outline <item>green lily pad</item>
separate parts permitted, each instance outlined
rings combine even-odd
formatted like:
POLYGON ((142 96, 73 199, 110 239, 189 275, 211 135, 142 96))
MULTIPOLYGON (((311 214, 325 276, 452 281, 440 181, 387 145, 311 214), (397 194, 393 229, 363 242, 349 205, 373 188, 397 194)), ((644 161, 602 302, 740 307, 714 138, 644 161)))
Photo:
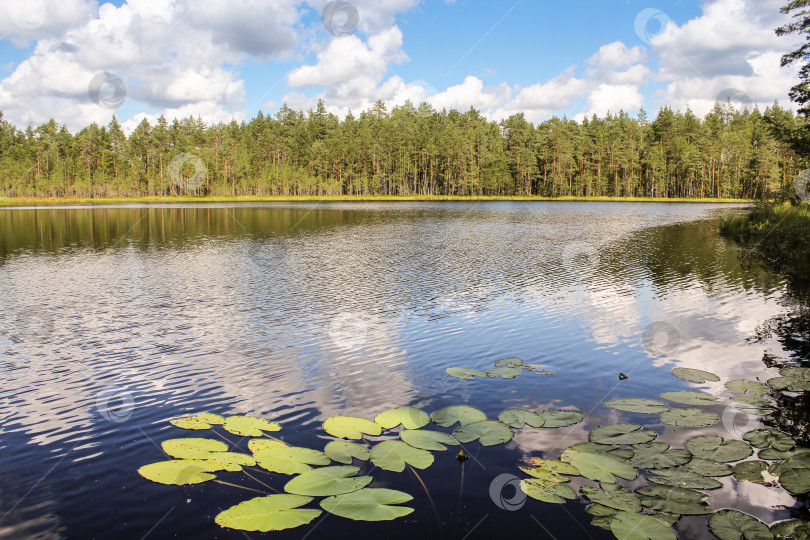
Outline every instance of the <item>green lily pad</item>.
POLYGON ((324 452, 331 460, 339 463, 350 464, 352 463, 353 458, 362 461, 368 461, 370 457, 370 451, 365 447, 358 444, 345 441, 331 441, 324 447, 324 452))
POLYGON ((536 373, 542 375, 555 375, 554 371, 546 369, 541 369, 540 367, 528 365, 522 365, 522 369, 536 373))
MULTIPOLYGON (((555 460, 539 460, 534 468, 521 468, 522 471, 536 478, 540 478, 547 473, 558 475, 566 474, 569 475, 580 475, 579 469, 569 463, 555 460)), ((561 481, 569 481, 565 479, 561 481)))
POLYGON ((672 500, 680 502, 699 503, 704 501, 708 495, 692 489, 675 486, 657 485, 652 486, 644 486, 636 489, 636 492, 646 496, 672 500))
POLYGON ((561 475, 547 469, 539 468, 520 468, 520 470, 537 480, 546 485, 557 483, 566 483, 570 481, 570 478, 561 475))
POLYGON ((751 456, 753 452, 750 446, 741 441, 735 440, 730 440, 726 441, 721 437, 717 435, 704 435, 691 438, 686 441, 686 448, 695 457, 722 462, 731 462, 743 460, 751 456))
POLYGON ((660 393, 659 396, 669 401, 690 405, 712 405, 717 403, 719 399, 714 396, 700 392, 682 391, 677 391, 673 392, 668 392, 660 393))
POLYGON ((770 387, 763 383, 762 382, 740 379, 736 380, 728 381, 725 385, 726 388, 733 392, 741 394, 751 393, 759 396, 763 396, 769 393, 770 387))
POLYGON ((203 421, 196 417, 190 417, 186 418, 169 420, 171 424, 179 428, 191 430, 205 430, 211 428, 211 424, 203 421))
POLYGON ((579 423, 586 417, 586 413, 576 410, 548 410, 537 413, 544 418, 543 428, 550 428, 567 427, 579 423))
POLYGON ((264 431, 273 432, 280 431, 281 427, 278 423, 272 422, 265 419, 251 416, 231 416, 226 418, 223 428, 227 431, 236 435, 247 437, 261 437, 264 431))
POLYGON ((506 358, 500 359, 494 362, 495 367, 519 367, 524 365, 524 361, 522 359, 513 357, 506 358))
POLYGON ((672 369, 672 374, 680 379, 697 383, 704 383, 708 381, 717 382, 721 379, 717 375, 707 371, 697 369, 678 367, 672 369))
POLYGON ((592 502, 601 504, 621 511, 640 512, 642 508, 639 498, 631 491, 617 484, 609 483, 605 484, 600 484, 600 488, 585 486, 581 487, 581 492, 592 502))
POLYGON ((672 409, 661 414, 660 419, 662 423, 675 426, 700 427, 712 425, 718 422, 719 418, 716 414, 703 412, 701 409, 688 408, 686 409, 672 409))
POLYGON ((446 373, 451 376, 456 378, 470 380, 474 379, 476 377, 487 377, 487 375, 484 371, 472 368, 456 367, 451 367, 446 369, 446 373))
POLYGON ((391 429, 401 424, 405 429, 418 429, 424 427, 430 421, 430 417, 425 413, 419 409, 412 407, 397 407, 383 412, 376 416, 374 421, 385 429, 391 429))
POLYGON ((138 469, 138 473, 145 478, 153 482, 170 485, 184 485, 201 483, 215 478, 215 475, 209 473, 213 470, 220 468, 214 464, 199 460, 169 460, 146 465, 138 469))
POLYGON ((606 455, 591 454, 585 453, 576 453, 571 458, 571 464, 579 470, 581 475, 590 479, 605 483, 614 483, 616 476, 626 479, 631 480, 636 478, 637 474, 636 470, 633 466, 606 455))
POLYGON ((642 505, 653 510, 676 514, 689 515, 702 515, 714 512, 706 503, 702 502, 697 503, 693 502, 686 502, 655 497, 642 497, 641 500, 642 505))
POLYGON ((446 445, 458 445, 459 443, 454 437, 445 433, 431 430, 403 430, 400 434, 401 440, 413 447, 425 450, 439 451, 443 451, 447 449, 446 445))
POLYGON ((736 464, 733 468, 734 477, 739 481, 758 482, 764 482, 763 472, 765 472, 768 468, 768 464, 762 461, 745 461, 736 464))
POLYGON ((751 515, 732 509, 719 510, 709 518, 709 526, 713 534, 721 540, 771 540, 773 536, 768 527, 763 523, 751 515))
POLYGON ((469 443, 475 440, 479 440, 480 444, 484 446, 491 446, 505 443, 512 439, 513 433, 511 429, 506 425, 498 421, 486 420, 460 426, 453 432, 453 436, 462 443, 469 443))
POLYGON ((722 483, 712 478, 708 478, 700 474, 682 467, 677 467, 673 468, 656 470, 656 475, 648 477, 648 480, 656 484, 694 489, 715 489, 721 487, 722 483))
POLYGON ((781 377, 773 378, 768 380, 768 384, 773 388, 782 390, 785 389, 796 392, 810 391, 810 368, 784 368, 780 370, 781 377))
POLYGON ((290 447, 282 441, 264 438, 257 438, 251 439, 248 443, 248 447, 251 452, 255 453, 261 450, 280 447, 290 447))
POLYGON ((776 540, 810 540, 810 521, 795 519, 792 520, 786 521, 773 525, 770 530, 776 540))
POLYGON ((436 411, 430 415, 432 421, 438 425, 445 427, 450 427, 457 423, 463 425, 486 420, 486 416, 482 411, 466 405, 457 405, 443 408, 436 411))
POLYGON ((413 500, 413 496, 400 491, 382 488, 366 488, 350 493, 328 497, 320 503, 323 509, 333 514, 350 519, 364 521, 388 521, 408 515, 413 512, 413 508, 400 506, 393 506, 413 500))
POLYGON ((506 379, 516 378, 522 374, 522 372, 520 369, 513 367, 496 367, 486 371, 486 376, 493 378, 500 377, 506 379))
POLYGON ((310 465, 316 465, 320 466, 329 465, 331 461, 327 455, 322 452, 315 450, 306 448, 289 446, 277 446, 277 447, 256 451, 254 456, 259 466, 269 471, 281 474, 300 474, 311 470, 310 465))
POLYGON ((419 469, 424 469, 428 467, 433 463, 434 459, 433 455, 428 451, 414 447, 398 440, 388 440, 379 443, 372 448, 370 456, 371 462, 379 468, 396 472, 402 472, 407 464, 419 469))
POLYGON ((729 464, 701 458, 694 457, 689 462, 681 466, 685 469, 692 471, 707 477, 717 477, 732 475, 732 468, 729 464))
POLYGON ((576 494, 571 488, 560 483, 554 483, 548 484, 536 479, 525 479, 520 482, 520 489, 527 495, 532 498, 543 502, 555 504, 563 504, 566 499, 576 499, 576 494))
POLYGON ((215 521, 220 526, 238 530, 268 532, 294 528, 309 523, 322 514, 320 510, 298 508, 314 500, 310 497, 285 494, 276 494, 268 496, 259 497, 245 501, 225 510, 216 516, 215 521))
POLYGON ((615 424, 608 424, 596 427, 589 434, 589 441, 602 444, 615 444, 619 445, 628 444, 637 444, 648 443, 655 439, 657 435, 653 430, 643 429, 641 425, 629 423, 617 423, 615 424))
POLYGON ((752 406, 761 408, 770 406, 771 403, 766 399, 756 396, 750 396, 744 395, 742 396, 734 396, 730 398, 732 401, 752 406))
POLYGON ((593 503, 586 508, 585 511, 588 514, 597 517, 604 517, 613 516, 619 511, 615 509, 598 503, 593 503))
POLYGON ((778 430, 766 428, 755 430, 748 432, 743 435, 743 440, 757 448, 765 448, 769 447, 779 451, 786 451, 792 449, 795 445, 795 440, 784 433, 778 430))
POLYGON ((627 460, 633 457, 633 450, 620 448, 615 445, 607 445, 589 442, 575 444, 565 449, 561 454, 560 460, 564 462, 570 462, 571 458, 577 453, 587 453, 603 455, 607 455, 619 460, 627 460))
POLYGON ((651 516, 637 513, 623 511, 616 514, 610 524, 610 529, 618 540, 677 540, 677 537, 673 530, 661 521, 651 516))
POLYGON ((785 460, 791 457, 802 454, 810 453, 810 448, 796 447, 786 451, 780 451, 773 448, 767 448, 759 452, 758 457, 764 460, 785 460))
POLYGON ((769 470, 773 475, 781 476, 790 470, 795 469, 810 469, 810 454, 806 453, 800 453, 787 458, 780 462, 774 464, 770 466, 769 470))
POLYGON ((210 413, 200 413, 195 417, 199 420, 206 423, 214 425, 223 425, 227 419, 224 417, 216 414, 210 413))
POLYGON ((246 454, 235 452, 216 452, 208 455, 208 457, 204 460, 209 463, 216 464, 224 470, 231 472, 238 472, 243 470, 241 466, 252 466, 256 465, 256 460, 251 456, 246 454))
POLYGON ((647 445, 633 445, 633 457, 626 462, 632 466, 645 469, 655 469, 673 467, 686 463, 693 458, 685 449, 669 449, 669 445, 664 443, 651 443, 647 445))
POLYGON ((759 416, 764 416, 772 414, 776 410, 773 408, 740 408, 740 410, 749 414, 759 416))
POLYGON ((603 405, 613 409, 629 412, 638 413, 661 413, 669 410, 671 408, 665 403, 657 400, 638 398, 623 398, 621 399, 616 399, 604 402, 603 405))
POLYGON ((323 424, 323 429, 329 434, 339 438, 359 440, 362 439, 364 434, 375 436, 381 435, 382 427, 377 423, 367 419, 347 416, 334 416, 325 420, 323 424))
POLYGON ((202 438, 183 438, 164 441, 161 446, 165 453, 174 458, 195 460, 198 459, 205 459, 213 452, 226 452, 228 448, 226 444, 220 441, 202 438))
POLYGON ((369 476, 353 476, 361 469, 351 466, 330 466, 310 470, 295 477, 283 487, 286 492, 298 495, 313 496, 327 496, 343 494, 359 490, 369 484, 373 478, 369 476))
POLYGON ((596 517, 591 521, 591 525, 597 527, 610 531, 610 526, 616 514, 610 516, 596 517))
POLYGON ((526 425, 537 428, 542 427, 545 423, 546 417, 538 413, 523 409, 511 408, 505 410, 499 414, 498 419, 503 423, 513 428, 518 429, 522 428, 526 425))
POLYGON ((806 493, 810 491, 810 468, 793 468, 780 475, 779 481, 783 488, 792 494, 795 495, 806 493))

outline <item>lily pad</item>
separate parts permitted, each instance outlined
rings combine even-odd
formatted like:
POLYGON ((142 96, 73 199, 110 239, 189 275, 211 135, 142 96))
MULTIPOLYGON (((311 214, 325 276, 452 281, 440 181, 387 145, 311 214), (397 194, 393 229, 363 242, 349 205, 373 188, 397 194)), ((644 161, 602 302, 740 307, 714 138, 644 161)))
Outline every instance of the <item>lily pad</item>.
POLYGON ((660 419, 662 423, 675 426, 700 427, 712 425, 718 422, 719 418, 716 414, 703 412, 701 409, 688 408, 686 409, 672 409, 661 414, 660 419))
POLYGON ((610 525, 612 522, 615 515, 614 515, 594 518, 591 522, 591 525, 597 527, 610 531, 610 525))
POLYGON ((228 448, 226 444, 220 441, 202 438, 182 438, 180 439, 173 439, 164 441, 161 446, 165 453, 174 458, 195 460, 198 459, 205 459, 213 452, 226 452, 228 448))
POLYGON ((515 357, 506 358, 500 359, 494 362, 495 367, 519 367, 524 365, 524 361, 522 359, 515 357))
POLYGON ((769 469, 771 473, 780 476, 793 469, 810 469, 810 454, 806 453, 802 453, 791 456, 780 462, 771 465, 769 469))
POLYGON ((265 419, 251 416, 231 416, 226 418, 223 428, 227 431, 236 435, 247 437, 262 437, 263 431, 276 432, 281 430, 281 426, 277 423, 269 421, 265 419))
POLYGON ((618 540, 677 540, 677 537, 673 530, 661 521, 651 516, 637 513, 623 511, 616 514, 610 524, 610 529, 618 540))
POLYGON ((186 418, 169 420, 171 424, 179 428, 191 430, 205 430, 211 428, 211 424, 203 421, 196 417, 190 417, 186 418))
POLYGON ((329 465, 331 461, 327 455, 322 452, 316 450, 305 448, 289 446, 278 446, 278 447, 261 450, 253 454, 259 466, 269 471, 281 474, 300 474, 311 470, 310 465, 318 465, 320 466, 329 465))
POLYGON ((484 446, 491 446, 505 443, 512 439, 513 433, 511 429, 506 425, 498 421, 485 420, 481 421, 462 425, 453 432, 453 436, 462 443, 469 443, 475 440, 479 440, 480 444, 484 446))
POLYGON ((771 527, 771 531, 776 540, 806 540, 810 539, 810 521, 794 519, 776 524, 771 527))
POLYGON ((745 395, 741 396, 734 396, 730 398, 732 401, 756 407, 767 407, 771 405, 771 404, 768 400, 761 397, 755 396, 748 396, 745 395))
POLYGON ((668 392, 660 393, 659 396, 669 401, 683 404, 694 405, 712 405, 718 403, 718 398, 714 396, 701 392, 681 391, 676 391, 674 392, 668 392))
POLYGON ((706 371, 697 369, 678 367, 672 369, 672 374, 680 379, 697 383, 704 383, 708 381, 713 382, 717 382, 721 379, 716 374, 706 371))
POLYGON ((759 396, 763 396, 769 393, 770 387, 763 383, 762 382, 740 379, 736 380, 728 381, 725 385, 726 388, 733 392, 741 394, 751 393, 759 396))
POLYGON ((772 414, 776 410, 773 408, 768 408, 740 408, 740 410, 749 414, 759 416, 764 416, 772 414))
POLYGON ((633 457, 633 450, 620 448, 615 445, 607 445, 589 442, 575 444, 565 449, 561 454, 560 460, 564 462, 570 462, 571 458, 577 453, 587 453, 603 455, 607 455, 619 460, 627 460, 633 457))
POLYGON ((347 416, 334 416, 325 420, 323 424, 323 429, 329 434, 339 438, 359 440, 362 439, 364 434, 375 436, 381 435, 382 427, 377 423, 367 419, 347 416))
POLYGON ((401 441, 393 440, 388 440, 379 443, 372 448, 370 456, 370 461, 379 468, 396 472, 402 472, 407 464, 419 469, 424 469, 428 467, 433 463, 434 459, 433 455, 428 451, 411 446, 401 441))
POLYGON ((768 463, 761 461, 745 461, 736 464, 733 468, 734 477, 739 481, 758 482, 764 482, 765 480, 763 474, 768 468, 768 463))
POLYGON ((694 489, 715 489, 721 487, 722 483, 712 478, 708 478, 700 474, 681 467, 662 469, 656 470, 656 475, 648 477, 648 480, 656 484, 680 487, 694 489))
POLYGON ((459 443, 454 437, 445 433, 431 430, 403 430, 400 434, 401 440, 413 447, 424 450, 443 451, 447 449, 446 445, 458 445, 459 443))
POLYGON ((429 416, 418 408, 409 407, 397 407, 383 412, 376 416, 374 421, 385 429, 391 429, 401 424, 405 429, 418 429, 425 426, 430 420, 429 416))
POLYGON ((513 367, 496 367, 486 371, 486 376, 488 377, 495 378, 500 377, 506 379, 516 378, 522 374, 522 372, 520 369, 513 367))
POLYGON ((686 441, 686 448, 695 457, 722 462, 731 462, 743 460, 752 455, 753 451, 748 445, 741 441, 735 440, 725 440, 721 437, 717 435, 703 435, 691 438, 686 441))
POLYGON ((771 540, 773 536, 768 527, 763 523, 751 515, 732 509, 719 510, 709 518, 709 526, 713 534, 721 540, 771 540))
POLYGON ((331 441, 324 447, 324 453, 332 460, 339 463, 350 464, 352 463, 353 458, 362 461, 368 461, 370 457, 370 451, 365 447, 358 444, 345 441, 331 441))
POLYGON ((759 452, 758 457, 765 460, 785 460, 791 457, 802 454, 810 453, 810 448, 800 447, 796 447, 786 451, 780 451, 773 448, 767 448, 759 452))
POLYGON ((486 416, 482 411, 466 405, 457 405, 443 408, 436 411, 430 415, 432 421, 437 424, 443 427, 450 427, 457 423, 463 425, 486 420, 486 416))
POLYGON ((577 453, 572 456, 571 460, 571 464, 579 470, 581 475, 590 479, 605 483, 614 483, 616 476, 626 479, 631 480, 636 478, 637 474, 636 470, 633 466, 606 455, 591 454, 585 453, 577 453))
POLYGON ((222 512, 216 516, 215 521, 220 526, 238 530, 268 532, 294 528, 309 523, 322 514, 320 510, 298 508, 314 500, 310 497, 285 494, 276 494, 268 496, 259 497, 242 502, 222 512))
POLYGON ((795 445, 795 440, 784 433, 774 429, 759 429, 748 432, 743 435, 743 440, 757 448, 765 448, 769 447, 779 451, 786 451, 792 449, 795 445))
POLYGON ((456 367, 451 367, 446 369, 446 373, 451 376, 456 378, 468 380, 472 380, 476 377, 487 377, 487 375, 484 371, 472 368, 456 367))
POLYGON ((248 443, 248 447, 251 452, 255 453, 261 450, 280 447, 288 447, 288 445, 282 441, 264 438, 257 438, 251 439, 248 443))
POLYGON ((773 378, 768 380, 768 384, 775 389, 785 389, 796 392, 810 391, 810 368, 784 368, 780 370, 781 377, 773 378))
POLYGON ((298 495, 313 496, 327 496, 343 494, 359 490, 369 484, 373 478, 369 476, 353 476, 361 469, 351 466, 330 466, 310 470, 295 477, 283 487, 286 492, 298 495))
POLYGON ((498 419, 505 424, 513 428, 519 429, 524 427, 526 425, 537 428, 542 427, 546 421, 546 417, 538 413, 523 409, 511 408, 505 410, 499 414, 498 419))
POLYGON ((195 417, 199 420, 206 423, 214 425, 223 425, 227 419, 224 417, 216 414, 210 413, 200 413, 195 417))
POLYGON ((673 500, 680 502, 684 502, 699 503, 704 501, 708 495, 692 489, 674 486, 657 485, 653 486, 644 486, 636 489, 636 492, 649 497, 654 497, 673 500))
POLYGON ((169 460, 146 465, 138 469, 138 473, 145 478, 153 482, 170 485, 184 485, 201 483, 215 478, 215 475, 208 473, 219 468, 214 464, 209 463, 199 460, 169 460))
POLYGON ((633 492, 617 484, 608 483, 606 484, 600 484, 600 488, 585 486, 581 487, 581 491, 590 501, 622 511, 640 512, 642 508, 640 500, 633 492))
POLYGON ((210 454, 209 454, 205 461, 220 466, 224 470, 231 472, 238 472, 243 470, 241 466, 252 466, 256 465, 256 460, 251 456, 246 454, 235 452, 215 452, 210 454))
POLYGON ((779 481, 783 488, 792 494, 795 495, 806 493, 810 491, 810 468, 793 468, 780 475, 779 481))
POLYGON ((544 418, 543 428, 550 428, 567 427, 579 423, 586 417, 586 413, 576 410, 548 410, 537 413, 544 418))
POLYGON ((661 413, 669 410, 671 408, 665 403, 657 400, 638 398, 623 398, 608 401, 603 403, 607 407, 623 411, 637 413, 661 413))
POLYGON ((632 466, 645 469, 653 469, 673 467, 686 463, 692 459, 691 453, 683 449, 669 449, 669 445, 664 443, 651 443, 647 445, 637 445, 633 446, 633 457, 627 461, 632 466))
POLYGON ((576 499, 576 494, 571 488, 560 483, 552 483, 548 484, 536 479, 525 479, 520 482, 520 490, 527 495, 532 498, 543 502, 555 504, 563 504, 566 499, 576 499))
POLYGON ((653 430, 643 429, 641 425, 629 423, 617 423, 615 424, 608 424, 596 427, 589 434, 589 441, 601 444, 615 444, 619 445, 628 444, 636 444, 647 443, 655 439, 657 435, 653 430))
POLYGON ((413 496, 400 491, 382 488, 366 488, 350 493, 328 497, 320 503, 323 509, 333 514, 350 519, 364 521, 387 521, 408 515, 413 512, 413 508, 400 506, 393 506, 413 500, 413 496))
POLYGON ((587 514, 598 517, 604 517, 613 516, 619 511, 615 509, 598 503, 593 503, 586 508, 585 511, 587 514))
POLYGON ((707 477, 720 477, 732 474, 732 468, 729 464, 701 458, 694 457, 692 460, 682 466, 683 468, 697 473, 707 477))
POLYGON ((556 475, 560 475, 564 474, 569 475, 580 475, 580 471, 574 466, 569 463, 555 460, 539 460, 534 468, 521 468, 522 471, 536 478, 540 478, 547 473, 551 473, 556 475))
POLYGON ((642 497, 641 500, 642 505, 653 510, 676 514, 689 515, 703 515, 712 513, 713 511, 706 503, 700 502, 686 502, 656 497, 642 497))

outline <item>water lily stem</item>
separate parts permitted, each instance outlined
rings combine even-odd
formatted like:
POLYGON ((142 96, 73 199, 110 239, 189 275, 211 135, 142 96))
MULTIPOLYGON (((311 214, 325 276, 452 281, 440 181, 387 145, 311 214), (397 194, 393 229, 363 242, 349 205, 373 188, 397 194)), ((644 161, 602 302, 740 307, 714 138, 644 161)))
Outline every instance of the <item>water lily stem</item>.
POLYGON ((408 465, 409 468, 419 482, 423 488, 429 500, 434 512, 440 531, 443 529, 440 517, 436 506, 428 489, 425 484, 421 478, 412 466, 408 465))
POLYGON ((275 493, 280 493, 280 492, 256 478, 249 473, 245 469, 245 467, 243 467, 243 472, 250 478, 257 482, 271 491, 275 493))
POLYGON ((215 479, 213 481, 220 484, 247 490, 263 494, 264 495, 269 495, 268 493, 263 491, 234 484, 215 479))

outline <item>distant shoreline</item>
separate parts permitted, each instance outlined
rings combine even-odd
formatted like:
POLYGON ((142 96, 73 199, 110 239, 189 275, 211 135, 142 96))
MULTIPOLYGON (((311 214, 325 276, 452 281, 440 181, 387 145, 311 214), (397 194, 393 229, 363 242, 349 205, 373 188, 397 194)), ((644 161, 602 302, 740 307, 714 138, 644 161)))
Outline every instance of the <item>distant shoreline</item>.
POLYGON ((163 203, 201 203, 224 202, 412 202, 442 202, 451 201, 458 202, 481 201, 547 201, 570 202, 646 202, 669 203, 683 202, 696 203, 752 203, 756 201, 748 199, 682 198, 622 197, 572 197, 514 196, 423 196, 419 195, 409 196, 355 196, 345 195, 343 196, 162 196, 91 198, 55 197, 0 197, 0 207, 75 205, 124 204, 163 203))

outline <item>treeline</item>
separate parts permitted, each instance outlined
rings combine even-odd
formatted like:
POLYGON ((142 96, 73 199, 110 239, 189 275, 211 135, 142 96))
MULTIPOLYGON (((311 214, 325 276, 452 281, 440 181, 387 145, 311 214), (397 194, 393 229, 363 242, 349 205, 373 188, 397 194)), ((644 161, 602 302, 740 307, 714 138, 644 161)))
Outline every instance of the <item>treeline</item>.
POLYGON ((556 117, 534 126, 519 113, 499 122, 489 121, 476 110, 435 112, 427 103, 416 108, 409 103, 389 111, 381 101, 357 117, 350 113, 342 121, 320 104, 306 113, 283 107, 273 116, 260 113, 249 122, 208 125, 194 117, 169 122, 162 116, 154 127, 144 119, 127 138, 115 116, 107 126, 90 125, 74 135, 54 121, 20 130, 0 116, 0 196, 111 197, 169 195, 185 193, 216 195, 498 195, 753 198, 789 193, 801 164, 789 141, 804 121, 776 104, 763 111, 737 111, 729 104, 719 104, 704 118, 663 108, 651 122, 643 109, 635 119, 623 112, 580 122, 556 117), (181 154, 192 154, 200 160, 174 159, 181 154))

